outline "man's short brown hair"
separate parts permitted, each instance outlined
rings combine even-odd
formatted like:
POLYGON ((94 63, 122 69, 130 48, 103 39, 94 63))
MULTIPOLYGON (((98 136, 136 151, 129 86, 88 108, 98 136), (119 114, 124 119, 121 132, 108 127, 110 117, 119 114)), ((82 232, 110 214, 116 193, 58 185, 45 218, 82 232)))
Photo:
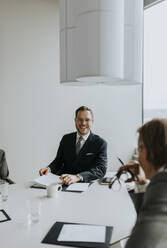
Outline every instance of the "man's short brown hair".
POLYGON ((145 147, 147 151, 147 160, 156 168, 154 169, 158 169, 167 163, 167 119, 153 119, 153 120, 146 123, 141 127, 138 129, 139 137, 139 146, 142 142, 145 147))
POLYGON ((89 111, 91 113, 92 117, 92 120, 94 118, 93 111, 89 108, 86 106, 82 106, 78 108, 75 112, 75 119, 77 116, 78 112, 83 111, 89 111))

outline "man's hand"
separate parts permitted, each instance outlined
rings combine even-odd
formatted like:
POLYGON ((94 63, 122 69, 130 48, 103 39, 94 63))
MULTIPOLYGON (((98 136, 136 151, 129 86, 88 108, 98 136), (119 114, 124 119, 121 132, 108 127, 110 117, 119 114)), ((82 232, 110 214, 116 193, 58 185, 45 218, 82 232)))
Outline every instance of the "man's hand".
POLYGON ((42 168, 42 170, 41 168, 39 172, 40 176, 45 175, 46 175, 50 172, 50 168, 42 168))
POLYGON ((80 178, 76 175, 66 174, 62 174, 60 177, 61 181, 62 179, 62 184, 64 184, 69 185, 80 181, 80 178))
POLYGON ((120 167, 118 171, 121 171, 127 169, 131 171, 134 176, 130 178, 127 179, 126 182, 130 182, 134 181, 138 184, 142 185, 147 183, 147 180, 145 174, 143 170, 139 164, 139 163, 135 161, 132 161, 130 162, 126 165, 120 167))

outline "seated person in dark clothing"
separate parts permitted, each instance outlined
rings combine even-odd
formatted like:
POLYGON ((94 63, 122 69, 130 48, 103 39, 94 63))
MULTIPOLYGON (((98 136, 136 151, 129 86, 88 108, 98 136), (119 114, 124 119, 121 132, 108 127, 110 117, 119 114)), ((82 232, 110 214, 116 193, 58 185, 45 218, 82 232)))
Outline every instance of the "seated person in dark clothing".
POLYGON ((7 178, 9 174, 9 172, 6 160, 5 153, 3 150, 0 150, 0 179, 7 179, 7 178))
POLYGON ((60 143, 56 157, 50 165, 46 168, 40 169, 40 175, 48 174, 50 170, 54 174, 60 175, 63 184, 69 185, 80 181, 89 182, 96 179, 101 178, 105 175, 107 166, 107 144, 105 140, 91 132, 91 127, 94 121, 93 113, 92 110, 85 106, 82 106, 76 110, 75 115, 75 123, 77 132, 72 133, 64 135, 60 143))
POLYGON ((132 233, 128 241, 127 240, 126 248, 167 248, 167 119, 155 119, 145 124, 138 130, 139 136, 138 142, 139 160, 139 164, 133 162, 127 165, 121 167, 120 170, 129 169, 134 175, 136 179, 136 184, 134 197, 138 198, 137 192, 140 192, 140 199, 141 206, 136 206, 140 208, 136 223, 132 231, 132 233), (148 184, 148 178, 150 181, 148 184), (143 191, 146 193, 141 193, 143 191))

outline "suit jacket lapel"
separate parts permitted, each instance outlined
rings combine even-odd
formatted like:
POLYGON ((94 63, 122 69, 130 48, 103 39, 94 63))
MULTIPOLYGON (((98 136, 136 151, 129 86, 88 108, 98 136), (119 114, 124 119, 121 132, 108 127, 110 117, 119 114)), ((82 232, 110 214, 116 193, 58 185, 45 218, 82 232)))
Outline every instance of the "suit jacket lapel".
POLYGON ((75 158, 77 156, 76 153, 76 137, 77 133, 73 133, 75 134, 73 135, 70 143, 72 144, 70 144, 71 146, 70 151, 71 149, 72 155, 73 153, 75 158))

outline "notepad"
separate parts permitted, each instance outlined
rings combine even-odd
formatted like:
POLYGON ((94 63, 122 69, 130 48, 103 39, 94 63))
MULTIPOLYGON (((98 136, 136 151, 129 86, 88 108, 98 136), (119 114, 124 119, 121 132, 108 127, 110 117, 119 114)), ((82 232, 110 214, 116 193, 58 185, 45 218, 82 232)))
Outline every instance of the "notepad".
POLYGON ((46 187, 52 184, 53 183, 61 183, 61 181, 59 177, 60 176, 54 175, 56 174, 49 173, 48 175, 44 175, 37 178, 32 181, 37 185, 46 187))
POLYGON ((81 224, 79 225, 65 224, 65 226, 64 224, 57 240, 60 241, 64 241, 83 242, 100 242, 104 243, 105 241, 105 233, 106 229, 105 226, 84 225, 81 224))
POLYGON ((7 219, 3 212, 1 210, 0 212, 0 221, 3 221, 7 219))
POLYGON ((76 183, 69 185, 66 189, 66 191, 76 191, 83 192, 88 190, 89 184, 90 183, 76 183))
POLYGON ((11 219, 4 210, 0 210, 0 222, 4 222, 10 220, 11 220, 11 219))
POLYGON ((76 247, 95 248, 108 248, 110 243, 112 234, 113 228, 112 226, 97 225, 81 223, 58 222, 57 222, 51 227, 51 228, 47 234, 42 241, 42 243, 53 244, 57 245, 70 246, 76 247))

